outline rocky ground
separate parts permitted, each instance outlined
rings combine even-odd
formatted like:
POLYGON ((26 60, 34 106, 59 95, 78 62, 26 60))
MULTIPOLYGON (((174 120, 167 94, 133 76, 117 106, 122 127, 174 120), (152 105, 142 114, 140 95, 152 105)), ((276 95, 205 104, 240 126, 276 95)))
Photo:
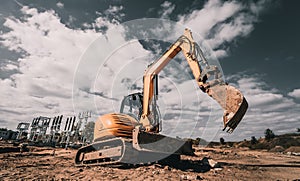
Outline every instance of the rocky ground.
POLYGON ((300 180, 300 156, 291 153, 269 152, 264 150, 258 151, 245 148, 219 148, 221 147, 207 148, 195 147, 196 151, 196 156, 182 156, 182 161, 175 165, 165 165, 155 164, 142 166, 138 166, 126 168, 114 168, 99 166, 78 167, 74 166, 74 156, 77 150, 45 147, 29 147, 30 151, 21 153, 14 150, 11 152, 8 151, 14 146, 9 146, 1 141, 0 152, 0 180, 300 180))

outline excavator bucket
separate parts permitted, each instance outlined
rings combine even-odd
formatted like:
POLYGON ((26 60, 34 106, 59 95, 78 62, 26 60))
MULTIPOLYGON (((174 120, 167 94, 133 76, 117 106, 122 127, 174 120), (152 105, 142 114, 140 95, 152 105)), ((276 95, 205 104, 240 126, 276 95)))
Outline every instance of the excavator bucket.
POLYGON ((248 103, 243 95, 239 90, 232 86, 225 84, 218 84, 216 85, 211 87, 206 90, 207 94, 217 101, 224 110, 223 120, 224 124, 224 131, 228 126, 228 128, 227 132, 232 133, 237 126, 240 122, 246 112, 248 107, 248 103))

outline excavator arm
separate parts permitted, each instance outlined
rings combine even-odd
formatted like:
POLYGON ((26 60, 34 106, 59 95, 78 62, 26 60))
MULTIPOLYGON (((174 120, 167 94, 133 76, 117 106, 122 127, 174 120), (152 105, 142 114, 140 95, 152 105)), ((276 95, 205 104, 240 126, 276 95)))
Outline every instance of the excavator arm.
POLYGON ((242 94, 239 90, 231 86, 226 84, 221 78, 220 72, 217 66, 210 66, 206 60, 201 49, 195 42, 193 38, 190 30, 186 29, 183 35, 173 44, 170 47, 163 55, 149 66, 146 70, 144 74, 143 101, 143 108, 142 115, 140 121, 145 129, 149 131, 157 126, 152 124, 156 121, 151 120, 151 112, 149 108, 152 99, 156 99, 155 90, 155 78, 159 73, 178 53, 182 51, 192 71, 194 77, 199 87, 202 91, 206 93, 218 102, 224 111, 223 119, 224 125, 224 130, 229 126, 228 132, 232 132, 237 126, 241 120, 245 113, 248 107, 248 103, 242 94), (205 65, 205 67, 201 67, 197 58, 199 54, 201 60, 201 64, 205 65))

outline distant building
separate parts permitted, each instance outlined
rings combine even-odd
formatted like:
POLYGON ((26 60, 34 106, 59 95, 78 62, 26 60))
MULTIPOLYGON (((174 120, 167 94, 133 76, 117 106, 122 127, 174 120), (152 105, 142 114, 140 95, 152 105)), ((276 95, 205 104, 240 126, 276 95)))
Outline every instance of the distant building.
POLYGON ((0 128, 0 139, 7 140, 15 140, 18 134, 18 132, 6 129, 7 128, 0 128))

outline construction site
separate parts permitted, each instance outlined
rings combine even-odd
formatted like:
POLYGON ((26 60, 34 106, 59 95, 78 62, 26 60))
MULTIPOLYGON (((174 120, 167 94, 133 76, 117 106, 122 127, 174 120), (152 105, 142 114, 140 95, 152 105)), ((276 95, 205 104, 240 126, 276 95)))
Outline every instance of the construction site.
POLYGON ((34 118, 31 123, 19 123, 17 127, 18 133, 7 137, 8 141, 1 141, 1 147, 0 151, 1 163, 0 179, 12 179, 71 180, 247 180, 279 180, 283 179, 296 180, 300 178, 300 161, 299 152, 300 138, 299 134, 294 134, 268 137, 251 142, 247 141, 226 144, 224 140, 219 143, 198 144, 192 139, 175 138, 168 135, 161 134, 163 120, 158 106, 159 90, 159 73, 180 51, 184 55, 196 83, 202 93, 216 102, 223 111, 223 116, 219 119, 223 126, 223 130, 231 134, 238 126, 248 109, 248 102, 240 90, 222 79, 221 71, 218 66, 209 64, 201 48, 194 40, 190 29, 185 29, 183 34, 156 60, 148 65, 143 76, 143 91, 125 95, 121 102, 120 111, 99 115, 97 120, 87 121, 91 116, 91 112, 83 112, 76 116, 65 116, 61 115, 50 118, 41 116, 34 118))
MULTIPOLYGON (((0 162, 1 166, 0 175, 0 180, 291 180, 298 181, 300 177, 300 146, 292 146, 286 149, 279 145, 275 146, 271 149, 255 149, 247 147, 248 142, 225 143, 224 145, 217 143, 211 144, 205 147, 200 145, 194 145, 195 155, 191 156, 181 156, 181 160, 175 164, 161 163, 146 164, 138 166, 124 167, 90 166, 86 166, 76 167, 74 161, 77 150, 71 148, 67 149, 63 148, 28 146, 28 151, 20 152, 19 146, 14 146, 4 141, 0 141, 0 150, 10 148, 10 150, 0 154, 0 162)), ((300 140, 300 135, 285 137, 285 141, 290 142, 295 139, 300 140)), ((271 143, 264 140, 259 140, 260 144, 268 145, 271 143)), ((273 141, 278 143, 278 140, 273 141)))

